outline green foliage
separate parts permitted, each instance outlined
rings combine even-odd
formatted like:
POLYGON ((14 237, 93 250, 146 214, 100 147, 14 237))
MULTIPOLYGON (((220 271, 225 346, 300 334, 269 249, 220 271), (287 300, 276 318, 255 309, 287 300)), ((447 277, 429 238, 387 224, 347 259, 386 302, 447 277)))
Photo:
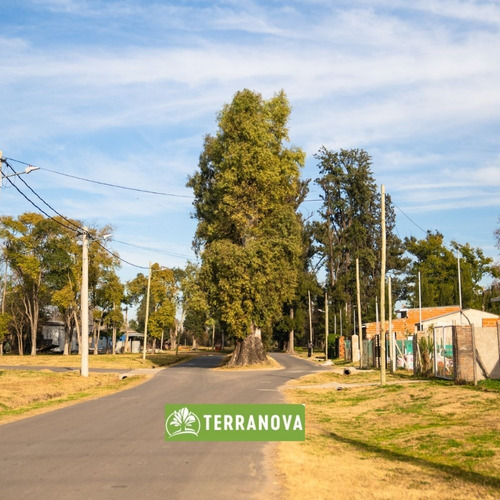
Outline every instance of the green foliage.
POLYGON ((461 254, 460 260, 462 291, 462 302, 464 308, 482 308, 483 300, 483 290, 479 283, 484 277, 493 274, 492 259, 485 257, 481 249, 472 247, 468 244, 462 245, 452 241, 451 245, 455 252, 447 248, 444 244, 444 236, 438 232, 433 233, 429 231, 425 239, 417 240, 414 236, 405 240, 407 252, 413 257, 413 262, 409 270, 408 298, 415 308, 418 304, 418 274, 420 270, 421 278, 422 306, 444 306, 454 304, 459 304, 458 270, 456 250, 461 254))
POLYGON ((194 206, 198 225, 195 238, 195 247, 201 255, 200 283, 211 317, 220 320, 229 334, 244 339, 255 327, 270 330, 271 324, 282 315, 282 305, 294 298, 302 250, 300 221, 296 210, 306 187, 298 178, 305 158, 301 150, 283 146, 289 135, 286 126, 290 112, 290 106, 284 93, 280 92, 268 101, 263 100, 261 95, 244 89, 235 95, 231 104, 224 106, 218 118, 219 129, 216 136, 207 136, 199 163, 199 170, 189 179, 188 186, 193 187, 195 198, 194 206))
MULTIPOLYGON (((150 294, 148 329, 148 333, 155 338, 161 338, 161 332, 168 328, 173 327, 174 323, 176 307, 175 302, 178 291, 173 270, 161 267, 158 263, 154 263, 151 267, 150 294)), ((137 330, 142 332, 144 331, 147 294, 148 278, 140 272, 135 278, 127 283, 127 288, 130 302, 139 304, 137 316, 138 323, 137 330)))
MULTIPOLYGON (((315 156, 318 161, 320 176, 315 182, 321 187, 323 204, 319 214, 321 220, 312 224, 313 232, 321 262, 326 262, 328 292, 334 309, 338 310, 347 304, 349 311, 356 302, 356 279, 355 260, 359 258, 361 282, 361 302, 363 306, 364 319, 370 320, 375 309, 374 305, 380 278, 381 233, 380 227, 381 213, 381 201, 373 175, 371 158, 366 151, 360 149, 332 151, 323 147, 315 156)), ((406 262, 403 256, 404 250, 400 239, 394 234, 395 216, 390 197, 386 194, 386 226, 387 270, 395 276, 404 270, 406 262)), ((393 292, 398 296, 400 287, 398 280, 393 277, 393 292)))
POLYGON ((0 342, 2 342, 5 338, 5 337, 9 330, 9 327, 12 321, 12 317, 10 314, 6 313, 0 313, 0 342))

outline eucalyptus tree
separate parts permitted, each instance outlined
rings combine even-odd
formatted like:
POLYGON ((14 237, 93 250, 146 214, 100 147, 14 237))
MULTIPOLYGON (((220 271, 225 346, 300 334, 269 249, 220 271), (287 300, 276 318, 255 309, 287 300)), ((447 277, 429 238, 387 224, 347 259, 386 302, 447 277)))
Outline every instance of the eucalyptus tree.
POLYGON ((218 129, 216 135, 206 135, 197 172, 188 180, 188 186, 194 189, 195 218, 199 219, 193 246, 201 257, 200 282, 205 294, 211 317, 219 321, 228 334, 236 339, 236 346, 230 364, 255 364, 266 359, 262 341, 262 330, 266 334, 270 333, 273 322, 281 316, 283 303, 292 300, 295 294, 301 254, 301 225, 297 210, 304 188, 299 175, 305 156, 300 149, 287 146, 288 136, 287 124, 291 110, 286 94, 282 91, 267 101, 259 94, 246 89, 236 93, 231 103, 224 106, 218 117, 218 129))
MULTIPOLYGON (((323 201, 319 214, 319 220, 313 224, 317 250, 321 263, 326 265, 327 287, 331 299, 336 309, 346 306, 348 319, 356 296, 355 261, 359 257, 360 271, 363 277, 361 289, 361 300, 365 314, 373 310, 373 305, 377 292, 377 281, 380 274, 380 255, 381 251, 380 222, 381 201, 372 171, 372 159, 366 151, 359 149, 333 151, 322 147, 315 156, 318 161, 320 176, 315 182, 322 190, 320 196, 323 201)), ((390 197, 386 194, 387 269, 389 272, 400 273, 405 270, 404 248, 401 241, 395 234, 395 216, 390 197)), ((394 289, 398 291, 398 283, 394 282, 394 289)))

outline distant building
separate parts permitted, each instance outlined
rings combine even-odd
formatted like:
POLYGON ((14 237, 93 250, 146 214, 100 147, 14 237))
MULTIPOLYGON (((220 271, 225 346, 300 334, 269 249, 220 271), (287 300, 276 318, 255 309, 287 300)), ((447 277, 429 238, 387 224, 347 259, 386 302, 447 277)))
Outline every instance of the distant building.
MULTIPOLYGON (((403 339, 419 330, 420 324, 420 314, 422 319, 422 328, 424 331, 431 327, 457 325, 468 325, 469 323, 477 327, 490 326, 494 326, 500 317, 494 314, 474 309, 464 309, 461 314, 459 305, 453 305, 451 306, 412 308, 402 308, 396 312, 398 317, 392 320, 392 331, 395 332, 398 339, 403 339)), ((365 324, 363 329, 367 339, 372 339, 379 331, 380 323, 373 322, 365 324)), ((386 319, 385 326, 385 331, 388 331, 389 322, 386 319)))

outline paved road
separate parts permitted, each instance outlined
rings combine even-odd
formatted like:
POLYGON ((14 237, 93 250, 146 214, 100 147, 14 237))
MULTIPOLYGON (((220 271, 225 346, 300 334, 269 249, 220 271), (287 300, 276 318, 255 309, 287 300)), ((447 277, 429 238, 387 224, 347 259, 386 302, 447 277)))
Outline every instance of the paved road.
POLYGON ((256 499, 275 498, 278 492, 270 457, 273 443, 240 443, 164 442, 164 404, 169 403, 275 403, 283 400, 278 388, 289 380, 321 369, 303 360, 283 354, 274 357, 285 366, 286 370, 220 372, 207 369, 218 364, 219 356, 204 356, 164 370, 144 384, 120 393, 0 426, 0 495, 1 499, 118 499, 123 500, 139 498, 161 499, 256 499))

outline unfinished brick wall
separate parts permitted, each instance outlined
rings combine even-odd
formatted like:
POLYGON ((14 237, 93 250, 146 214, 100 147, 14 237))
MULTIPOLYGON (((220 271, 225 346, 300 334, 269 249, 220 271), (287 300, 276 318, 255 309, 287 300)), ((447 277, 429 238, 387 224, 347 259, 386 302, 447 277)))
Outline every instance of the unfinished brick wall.
POLYGON ((345 349, 345 337, 341 336, 338 341, 339 343, 339 352, 338 354, 340 359, 345 359, 346 350, 345 349))
POLYGON ((499 324, 500 322, 500 318, 483 318, 482 321, 482 326, 483 328, 490 327, 496 327, 498 322, 499 324))

